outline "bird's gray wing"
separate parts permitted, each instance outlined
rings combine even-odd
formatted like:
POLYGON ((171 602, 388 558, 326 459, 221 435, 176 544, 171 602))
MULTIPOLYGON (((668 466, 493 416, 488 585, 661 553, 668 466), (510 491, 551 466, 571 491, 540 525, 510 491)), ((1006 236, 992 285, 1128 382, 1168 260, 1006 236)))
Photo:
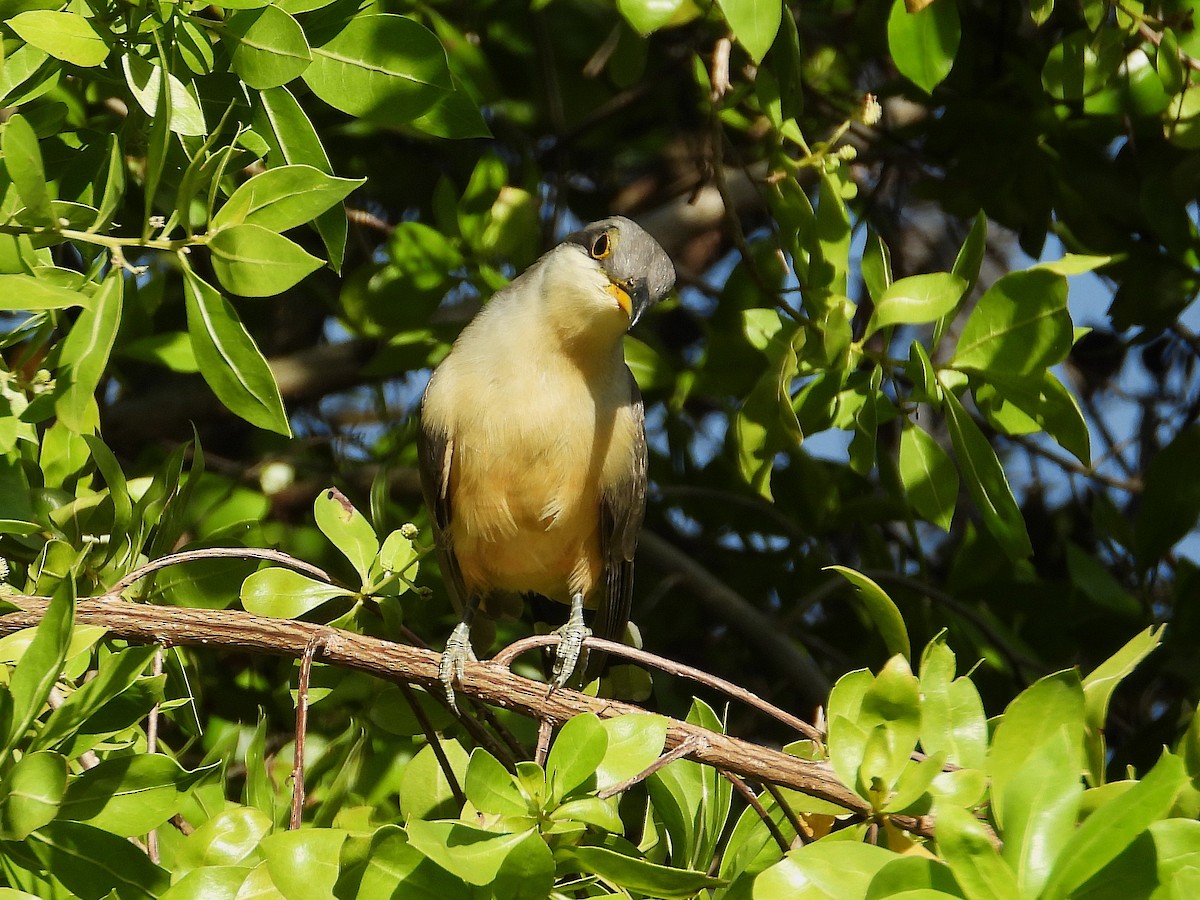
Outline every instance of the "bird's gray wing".
POLYGON ((445 431, 430 426, 423 415, 417 437, 418 465, 423 496, 431 517, 437 553, 444 581, 447 585, 456 610, 462 613, 466 602, 466 594, 462 574, 451 543, 449 528, 452 514, 449 481, 455 443, 445 431))
MULTIPOLYGON (((635 381, 630 373, 631 408, 635 419, 635 433, 631 464, 627 477, 603 487, 601 497, 600 549, 604 564, 605 583, 593 629, 595 636, 619 642, 623 639, 629 618, 632 595, 635 551, 645 512, 647 485, 647 455, 643 402, 635 381)), ((588 663, 587 681, 597 676, 605 661, 602 654, 592 653, 588 663)))

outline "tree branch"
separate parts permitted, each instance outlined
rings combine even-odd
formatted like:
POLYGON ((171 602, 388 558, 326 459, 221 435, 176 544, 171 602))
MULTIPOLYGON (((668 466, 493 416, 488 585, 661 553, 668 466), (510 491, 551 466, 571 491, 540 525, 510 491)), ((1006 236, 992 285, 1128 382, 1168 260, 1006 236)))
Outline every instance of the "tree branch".
MULTIPOLYGON (((311 623, 257 616, 238 610, 208 610, 140 605, 109 599, 87 599, 77 603, 76 622, 106 627, 112 635, 132 642, 190 646, 222 646, 246 651, 299 658, 316 638, 320 640, 319 656, 323 661, 388 680, 419 683, 436 691, 439 687, 439 654, 311 623)), ((690 741, 695 745, 687 758, 758 781, 767 781, 824 799, 863 816, 871 815, 869 804, 840 783, 829 767, 669 718, 666 746, 668 752, 690 741)), ((458 689, 487 703, 560 724, 579 713, 591 712, 603 718, 648 711, 632 704, 592 697, 565 688, 547 695, 545 684, 517 676, 500 666, 481 661, 467 664, 458 689)), ((6 598, 20 609, 0 616, 0 635, 36 625, 41 621, 49 602, 44 598, 17 595, 6 598)), ((933 819, 927 817, 892 817, 898 826, 925 836, 933 836, 933 819)))

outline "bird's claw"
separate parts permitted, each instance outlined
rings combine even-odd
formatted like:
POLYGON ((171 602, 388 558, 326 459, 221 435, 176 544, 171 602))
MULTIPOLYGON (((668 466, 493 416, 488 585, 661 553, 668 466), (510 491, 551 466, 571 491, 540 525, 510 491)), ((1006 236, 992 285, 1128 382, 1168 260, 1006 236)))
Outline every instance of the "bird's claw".
POLYGON ((577 615, 573 612, 567 623, 555 632, 560 638, 556 652, 551 681, 551 690, 565 687, 577 667, 585 640, 592 635, 592 631, 584 624, 581 608, 577 615))
POLYGON ((454 691, 454 681, 462 679, 466 663, 478 661, 470 641, 469 626, 464 622, 456 626, 447 641, 439 666, 439 678, 450 706, 457 713, 458 709, 454 691))

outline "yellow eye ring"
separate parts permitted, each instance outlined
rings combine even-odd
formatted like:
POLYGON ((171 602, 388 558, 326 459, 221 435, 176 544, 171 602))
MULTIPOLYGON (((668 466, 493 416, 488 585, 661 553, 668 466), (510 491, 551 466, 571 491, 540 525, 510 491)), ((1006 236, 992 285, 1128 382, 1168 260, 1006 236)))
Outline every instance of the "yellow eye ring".
POLYGON ((593 242, 589 251, 592 257, 598 260, 604 259, 610 255, 612 251, 612 243, 607 232, 602 232, 593 242))

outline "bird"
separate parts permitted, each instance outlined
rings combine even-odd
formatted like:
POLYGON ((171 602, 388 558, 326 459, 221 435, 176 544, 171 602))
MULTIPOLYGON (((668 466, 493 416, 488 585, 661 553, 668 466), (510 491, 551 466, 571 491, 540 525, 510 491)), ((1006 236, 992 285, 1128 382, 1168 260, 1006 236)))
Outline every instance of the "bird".
MULTIPOLYGON (((570 606, 555 653, 549 690, 565 687, 576 670, 585 639, 591 634, 620 641, 629 619, 635 550, 644 515, 647 485, 647 454, 643 400, 624 358, 623 336, 675 284, 675 265, 654 238, 632 220, 618 216, 598 220, 570 234, 491 298, 466 326, 433 373, 422 398, 417 442, 422 492, 431 517, 442 577, 462 620, 447 639, 438 678, 455 711, 454 681, 462 678, 466 661, 476 660, 469 633, 476 610, 491 597, 540 595, 570 606), (584 608, 595 609, 594 631, 585 624, 584 608)), ((589 674, 603 662, 595 653, 587 666, 589 674)))

